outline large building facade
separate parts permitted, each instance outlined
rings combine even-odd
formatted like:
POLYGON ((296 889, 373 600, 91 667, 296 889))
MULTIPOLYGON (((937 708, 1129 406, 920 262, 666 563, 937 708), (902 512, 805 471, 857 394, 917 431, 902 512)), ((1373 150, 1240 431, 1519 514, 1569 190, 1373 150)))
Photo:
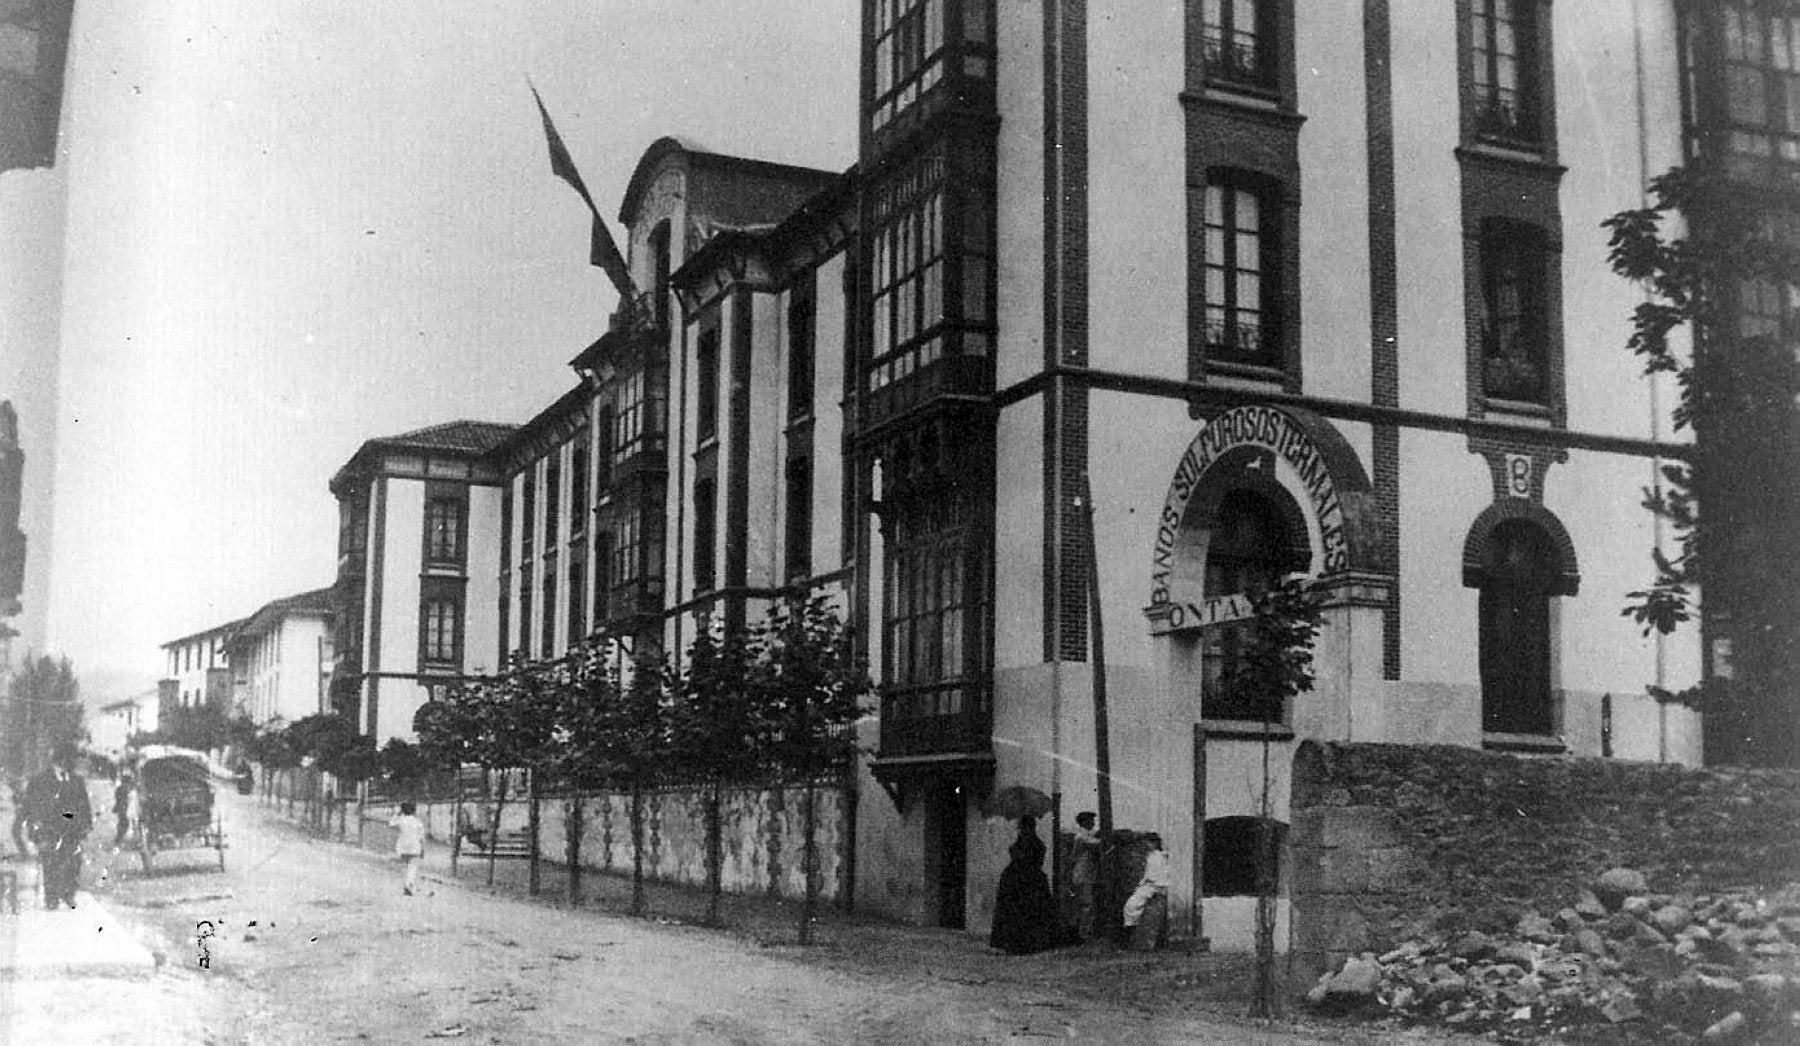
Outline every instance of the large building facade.
POLYGON ((23 654, 46 651, 57 439, 64 233, 68 176, 67 150, 61 134, 69 40, 74 12, 74 0, 30 0, 0 6, 0 401, 11 401, 9 435, 0 437, 0 460, 23 447, 23 470, 18 479, 16 506, 0 506, 0 541, 0 677, 6 673, 8 632, 17 632, 16 644, 23 654))
POLYGON ((457 421, 364 442, 330 482, 340 516, 329 707, 348 716, 379 741, 412 735, 412 717, 434 690, 501 669, 493 643, 500 600, 494 566, 498 561, 499 477, 483 458, 514 431, 513 425, 457 421))
POLYGON ((1361 4, 1215 0, 1092 11, 1084 0, 865 0, 857 164, 839 175, 725 156, 670 137, 646 150, 620 206, 636 295, 573 364, 573 388, 521 428, 465 426, 443 465, 436 429, 366 445, 332 484, 346 512, 337 682, 376 740, 403 734, 434 683, 560 652, 599 629, 627 648, 681 651, 701 627, 749 622, 784 591, 829 591, 852 623, 881 687, 858 774, 856 904, 911 921, 984 929, 1013 826, 980 814, 986 794, 1017 783, 1061 797, 1063 821, 1098 802, 1094 656, 1103 630, 1115 822, 1163 834, 1176 867, 1170 910, 1223 948, 1249 941, 1265 740, 1274 771, 1267 810, 1281 831, 1292 750, 1304 739, 1430 743, 1692 763, 1703 755, 1700 717, 1645 695, 1690 685, 1703 674, 1700 636, 1646 637, 1620 612, 1665 536, 1639 504, 1666 464, 1689 456, 1667 418, 1673 392, 1641 377, 1625 345, 1639 292, 1609 271, 1602 219, 1641 203, 1647 178, 1683 160, 1683 89, 1674 9, 1636 0, 1366 0, 1361 4), (1277 705, 1226 692, 1255 595, 1292 573, 1310 577, 1325 603, 1313 692, 1277 705), (455 501, 456 556, 431 558, 437 501, 455 501), (445 658, 413 658, 451 621, 445 658), (455 592, 453 620, 430 608, 455 592))

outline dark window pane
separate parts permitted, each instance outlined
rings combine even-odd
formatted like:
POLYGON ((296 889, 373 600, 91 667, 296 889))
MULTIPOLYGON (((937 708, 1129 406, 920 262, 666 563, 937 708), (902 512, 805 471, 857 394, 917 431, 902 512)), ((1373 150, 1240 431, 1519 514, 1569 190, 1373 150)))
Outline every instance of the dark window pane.
POLYGON ((1259 878, 1258 853, 1266 855, 1266 869, 1263 873, 1272 885, 1280 882, 1280 857, 1285 841, 1287 826, 1277 821, 1248 816, 1209 819, 1204 826, 1202 865, 1202 896, 1257 896, 1259 878))

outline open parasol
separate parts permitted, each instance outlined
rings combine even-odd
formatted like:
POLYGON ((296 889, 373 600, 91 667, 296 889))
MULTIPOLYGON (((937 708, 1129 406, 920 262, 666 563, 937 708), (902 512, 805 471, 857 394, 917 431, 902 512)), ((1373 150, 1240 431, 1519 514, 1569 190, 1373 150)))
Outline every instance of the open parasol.
POLYGON ((1017 819, 1023 817, 1041 817, 1051 811, 1053 802, 1050 796, 1038 789, 1021 785, 1010 785, 995 792, 983 805, 984 816, 991 818, 1017 819))

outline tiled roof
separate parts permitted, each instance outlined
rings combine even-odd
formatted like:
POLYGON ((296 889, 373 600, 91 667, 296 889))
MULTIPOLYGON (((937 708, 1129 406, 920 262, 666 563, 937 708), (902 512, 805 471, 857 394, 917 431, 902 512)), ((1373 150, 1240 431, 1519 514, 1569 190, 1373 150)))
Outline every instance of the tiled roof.
POLYGON ((266 604, 252 615, 239 623, 233 637, 260 634, 277 624, 285 617, 295 614, 329 614, 334 610, 333 589, 328 587, 278 599, 266 604))
POLYGON ((518 427, 511 424, 460 420, 426 427, 398 435, 378 439, 380 443, 401 445, 428 450, 453 450, 481 454, 489 451, 507 438, 518 427))

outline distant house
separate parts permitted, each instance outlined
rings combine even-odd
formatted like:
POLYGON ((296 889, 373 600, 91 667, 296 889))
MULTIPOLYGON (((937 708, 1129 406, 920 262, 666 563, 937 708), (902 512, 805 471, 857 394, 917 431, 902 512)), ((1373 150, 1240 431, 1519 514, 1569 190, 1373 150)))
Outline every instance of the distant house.
POLYGON ((228 709, 231 698, 231 681, 226 659, 226 642, 242 621, 231 621, 161 644, 165 654, 165 677, 158 682, 159 702, 162 709, 206 705, 228 709))
POLYGON ((134 696, 110 702, 102 706, 89 722, 90 744, 91 749, 110 758, 119 758, 133 734, 155 732, 159 722, 159 691, 153 688, 134 696))
POLYGON ((333 661, 332 622, 335 608, 333 588, 324 588, 272 601, 238 624, 226 642, 234 713, 243 713, 259 725, 275 719, 293 720, 329 709, 327 686, 333 661))

